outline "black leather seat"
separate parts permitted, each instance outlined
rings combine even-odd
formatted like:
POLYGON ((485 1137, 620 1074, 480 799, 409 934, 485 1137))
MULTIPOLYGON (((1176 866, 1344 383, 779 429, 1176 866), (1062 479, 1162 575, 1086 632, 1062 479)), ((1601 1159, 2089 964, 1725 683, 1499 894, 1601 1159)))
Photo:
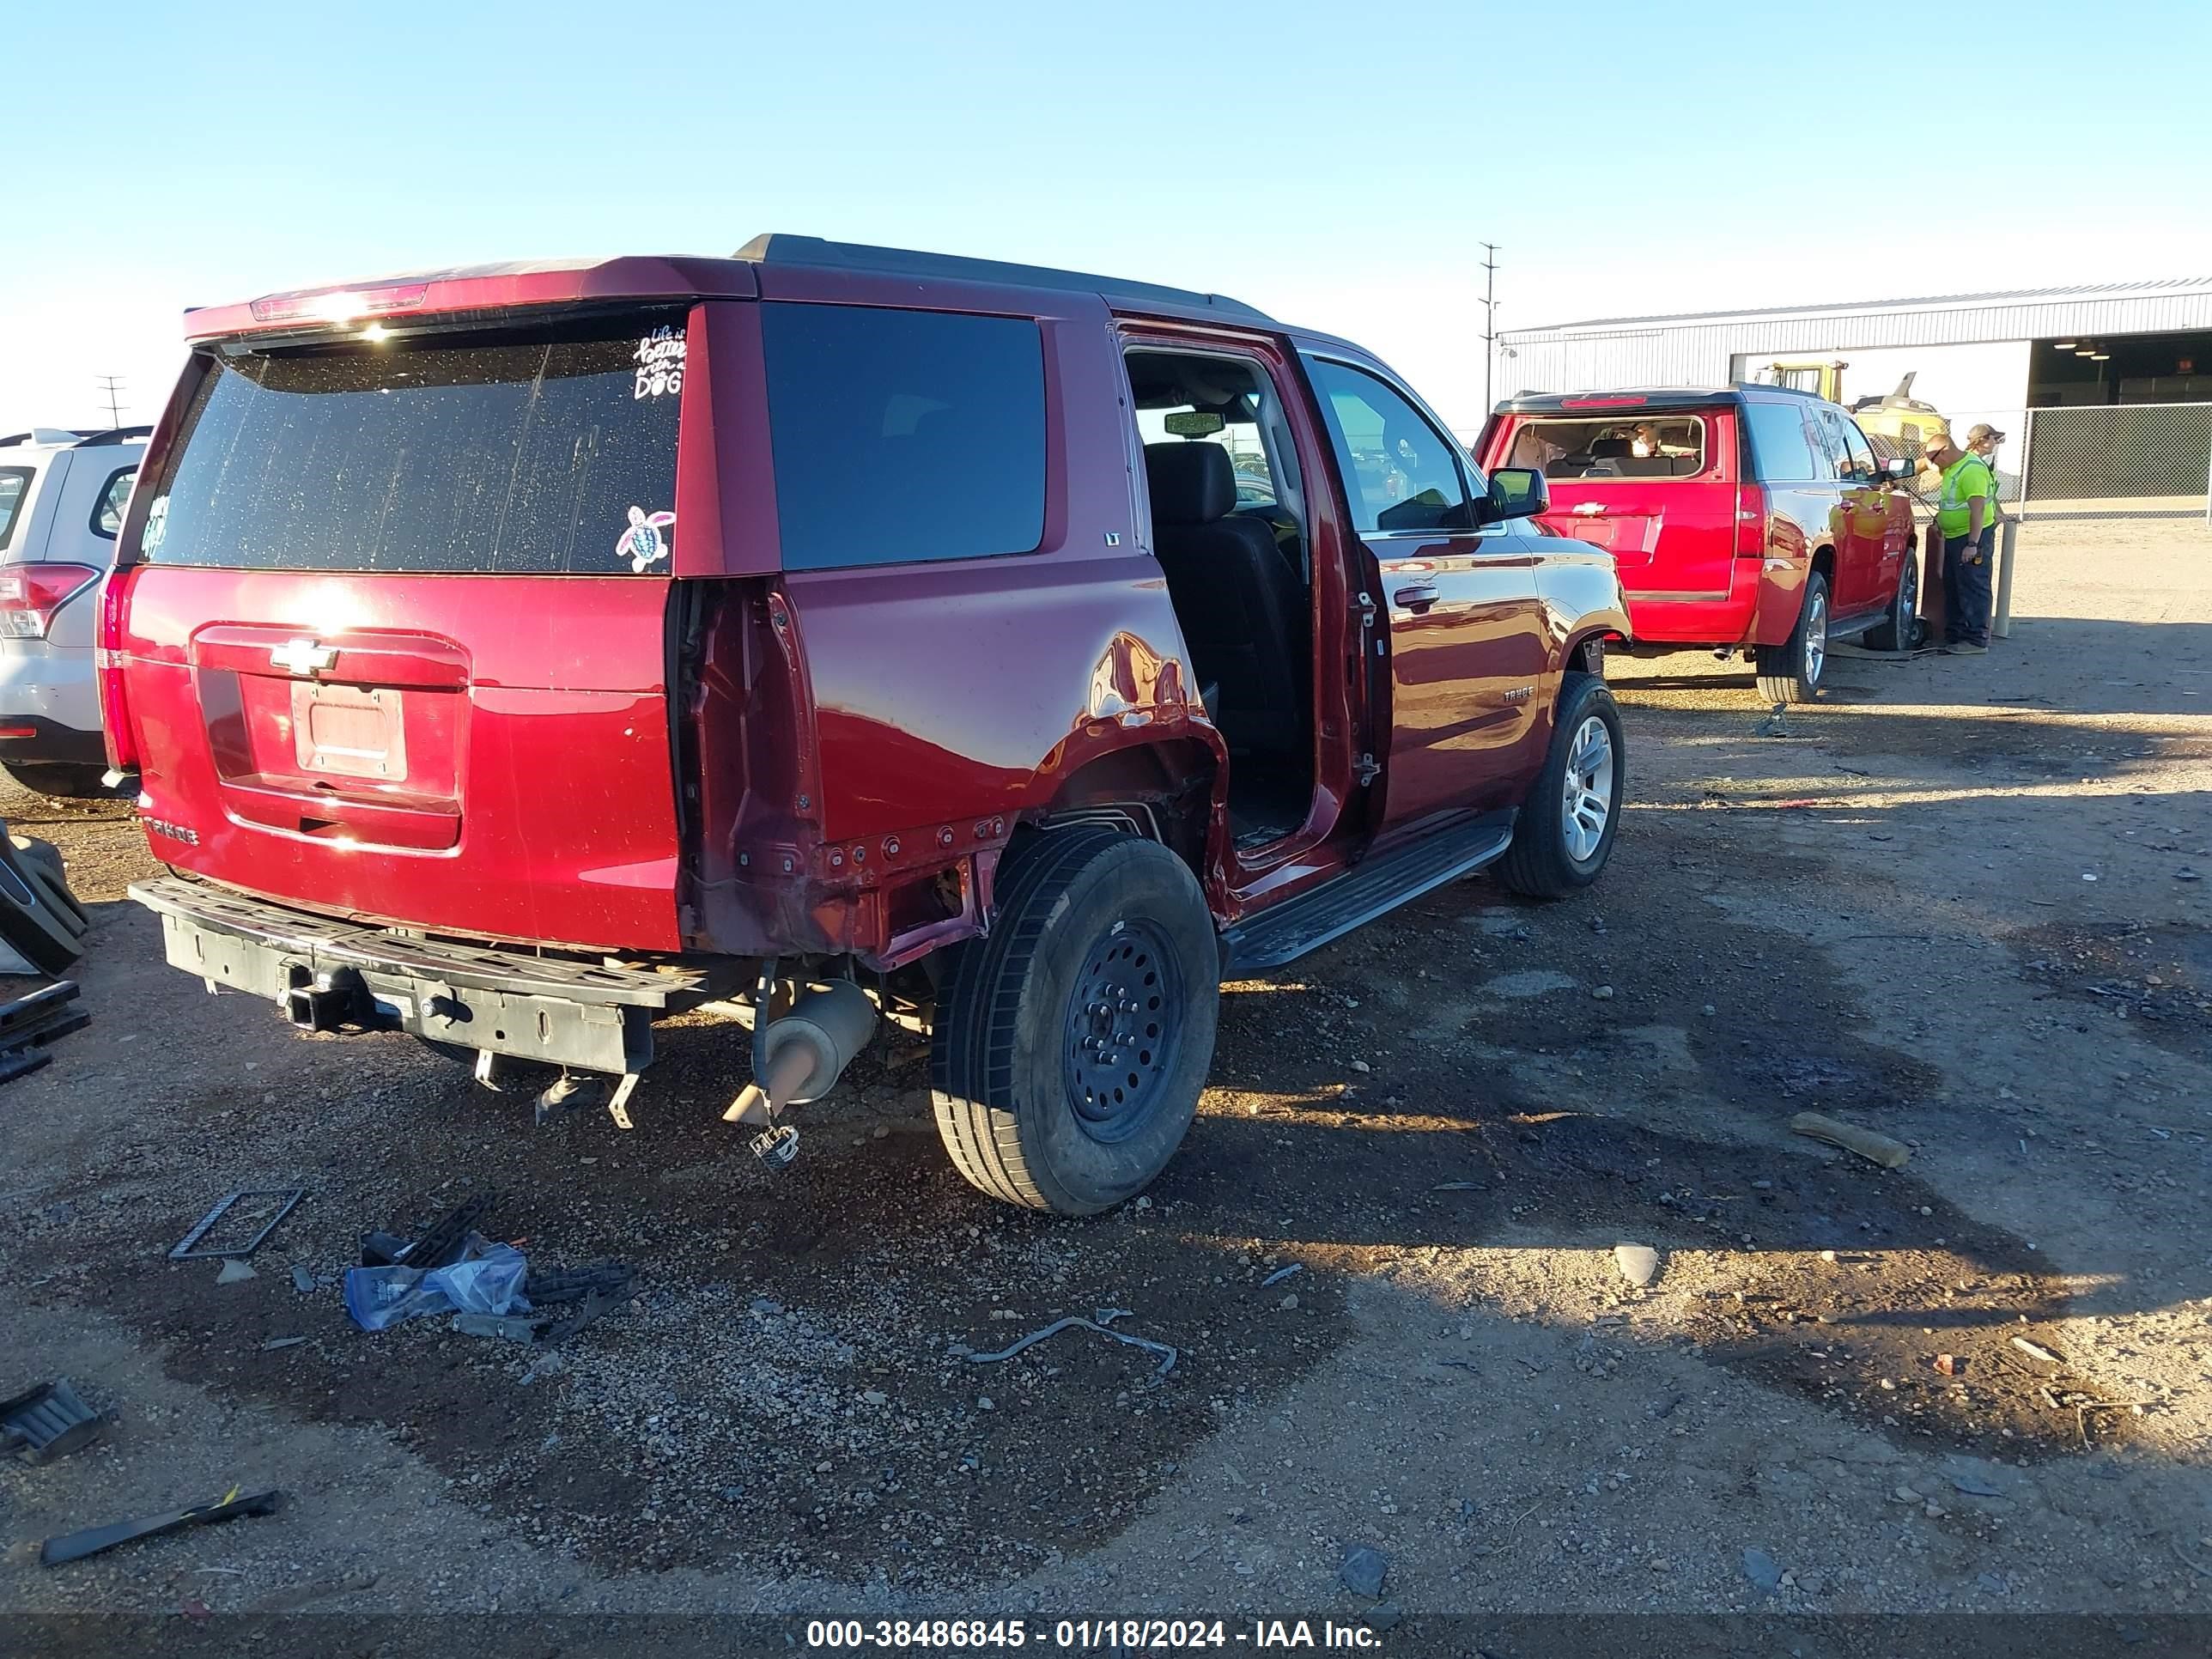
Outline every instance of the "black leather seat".
POLYGON ((1146 446, 1145 453, 1158 556, 1199 678, 1215 719, 1231 750, 1296 755, 1306 747, 1309 672, 1305 592, 1265 521, 1235 514, 1235 478, 1231 457, 1223 447, 1206 441, 1175 441, 1146 446))

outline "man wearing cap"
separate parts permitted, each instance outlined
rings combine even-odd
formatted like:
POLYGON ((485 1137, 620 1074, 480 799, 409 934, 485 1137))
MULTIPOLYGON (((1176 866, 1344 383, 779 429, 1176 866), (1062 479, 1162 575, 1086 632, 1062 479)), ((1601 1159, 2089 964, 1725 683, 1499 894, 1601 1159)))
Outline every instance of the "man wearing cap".
POLYGON ((1997 462, 1998 453, 2008 435, 2002 431, 1984 422, 1970 427, 1966 446, 1969 453, 1979 458, 1990 470, 1991 482, 1988 520, 1991 547, 2006 515, 2001 505, 1997 462))
MULTIPOLYGON (((1942 471, 1942 483, 1936 522, 1945 546, 1943 574, 1947 648, 1955 654, 1978 654, 1987 652, 1990 601, 1990 574, 1995 541, 1995 477, 1989 465, 1977 453, 1959 448, 1948 434, 1929 441, 1923 453, 1942 471)), ((1969 433, 1969 444, 1978 441, 1993 451, 1999 435, 1985 425, 1978 425, 1969 433)))

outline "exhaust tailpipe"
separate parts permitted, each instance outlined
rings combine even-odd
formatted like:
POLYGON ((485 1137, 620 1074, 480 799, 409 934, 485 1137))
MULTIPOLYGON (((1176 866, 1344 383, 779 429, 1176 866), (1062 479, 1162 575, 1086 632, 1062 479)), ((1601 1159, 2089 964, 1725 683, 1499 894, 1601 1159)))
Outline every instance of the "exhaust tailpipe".
POLYGON ((873 1034, 878 1015, 874 1005, 855 982, 839 981, 806 992, 787 1014, 768 1026, 760 1048, 766 1059, 761 1074, 743 1090, 723 1115, 726 1121, 766 1125, 789 1106, 808 1103, 826 1095, 873 1034))

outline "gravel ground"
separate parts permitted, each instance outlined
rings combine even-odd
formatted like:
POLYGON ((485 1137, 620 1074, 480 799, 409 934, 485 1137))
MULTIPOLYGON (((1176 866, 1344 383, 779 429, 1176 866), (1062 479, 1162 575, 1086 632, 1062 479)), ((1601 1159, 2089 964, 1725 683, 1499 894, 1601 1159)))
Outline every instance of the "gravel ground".
POLYGON ((1828 700, 1773 723, 1738 665, 1686 658, 1614 665, 1632 744, 1632 807, 1605 882, 1580 902, 1530 907, 1479 879, 1441 891, 1271 979, 1229 987, 1213 1081, 1184 1153, 1144 1202, 1085 1224, 1018 1216, 970 1193, 938 1152, 917 1070, 875 1053, 808 1121, 805 1154, 786 1176, 763 1174, 717 1116, 744 1070, 743 1036, 696 1016, 672 1032, 623 1135, 597 1114, 533 1129, 526 1096, 490 1094, 404 1037, 307 1038, 161 965, 158 930, 120 891, 148 864, 124 814, 9 795, 15 827, 58 842, 100 926, 81 977, 97 1022, 0 1097, 9 1164, 0 1179, 0 1392, 64 1373, 117 1420, 98 1448, 46 1468, 0 1469, 0 1613, 130 1612, 189 1637, 236 1613, 548 1616, 558 1650, 597 1613, 1299 1616, 1443 1632, 1442 1614, 2071 1613, 2116 1641, 2212 1608, 2212 1261, 2203 1231, 2212 1115, 2212 563, 2194 526, 2028 531, 2014 635, 1985 659, 1838 657, 1828 700), (548 1357, 420 1322, 370 1336, 348 1323, 335 1285, 365 1229, 416 1225, 482 1190, 535 1265, 634 1262, 645 1293, 548 1357), (42 1570, 39 1539, 222 1494, 281 1486, 287 1510, 42 1570), (164 1252, 225 1191, 310 1188, 242 1284, 164 1252), (1913 1161, 1892 1172, 1788 1132, 1811 1109, 1907 1140, 1913 1161), (1101 1311, 1177 1358, 1073 1328, 1002 1363, 978 1358, 1062 1316, 1101 1311), (1360 1544, 1388 1559, 1377 1595, 1354 1595, 1339 1569, 1360 1544), (1624 1241, 1656 1252, 1641 1289, 1616 1264, 1624 1241))

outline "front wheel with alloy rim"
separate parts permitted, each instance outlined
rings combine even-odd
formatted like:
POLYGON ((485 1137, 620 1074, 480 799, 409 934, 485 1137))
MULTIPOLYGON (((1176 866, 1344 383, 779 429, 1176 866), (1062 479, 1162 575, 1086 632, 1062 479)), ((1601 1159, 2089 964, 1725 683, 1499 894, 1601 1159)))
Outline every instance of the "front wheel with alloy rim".
POLYGON ((1603 870, 1617 828, 1626 779, 1622 728, 1615 702, 1603 681, 1593 674, 1570 672, 1564 680, 1547 763, 1516 817, 1513 841, 1497 866, 1499 880, 1514 891, 1537 897, 1560 898, 1589 885, 1603 870))
POLYGON ((1758 647, 1755 661, 1759 692, 1766 701, 1779 703, 1808 703, 1816 699, 1828 653, 1829 589, 1826 577, 1816 571, 1808 576, 1796 625, 1789 639, 1780 646, 1758 647))
POLYGON ((932 1094, 939 1134, 958 1171, 981 1192, 1010 1204, 1074 1216, 1099 1212, 1136 1195, 1165 1167, 1189 1128, 1212 1059, 1219 1000, 1219 953, 1212 918, 1196 880, 1180 858, 1158 843, 1103 828, 1086 827, 1042 834, 1010 855, 1000 879, 999 905, 990 933, 963 945, 940 1000, 933 1042, 932 1094))

